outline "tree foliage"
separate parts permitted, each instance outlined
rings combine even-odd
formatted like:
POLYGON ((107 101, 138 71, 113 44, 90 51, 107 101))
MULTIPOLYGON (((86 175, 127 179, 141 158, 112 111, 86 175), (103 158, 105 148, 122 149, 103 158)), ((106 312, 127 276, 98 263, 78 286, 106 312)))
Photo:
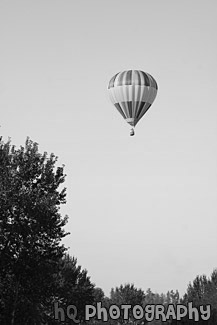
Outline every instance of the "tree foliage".
MULTIPOLYGON (((217 268, 212 273, 210 278, 204 275, 198 276, 193 280, 193 282, 188 285, 187 291, 182 300, 182 303, 187 305, 190 302, 192 302, 194 306, 199 308, 200 306, 211 305, 211 316, 209 320, 205 321, 201 319, 197 322, 199 325, 203 324, 212 325, 217 323, 217 268)), ((190 325, 194 323, 186 317, 179 324, 188 324, 190 325)))
POLYGON ((60 268, 57 279, 58 281, 58 288, 57 295, 55 298, 56 302, 57 300, 65 311, 68 305, 76 305, 78 313, 77 317, 80 321, 84 321, 85 311, 85 304, 93 304, 94 300, 94 285, 91 283, 90 278, 87 274, 87 270, 82 270, 81 266, 77 265, 77 259, 72 257, 68 254, 66 254, 61 261, 60 268))
POLYGON ((64 166, 55 168, 57 158, 52 154, 48 157, 47 153, 39 154, 38 145, 27 138, 25 146, 17 149, 8 142, 6 143, 0 142, 0 284, 0 324, 31 324, 40 323, 46 315, 46 306, 50 303, 49 298, 52 294, 55 295, 55 273, 59 268, 59 262, 66 250, 61 243, 62 238, 67 235, 63 228, 67 221, 67 217, 62 217, 59 211, 60 205, 65 203, 66 189, 59 189, 65 179, 64 166), (30 315, 34 315, 34 323, 30 315))

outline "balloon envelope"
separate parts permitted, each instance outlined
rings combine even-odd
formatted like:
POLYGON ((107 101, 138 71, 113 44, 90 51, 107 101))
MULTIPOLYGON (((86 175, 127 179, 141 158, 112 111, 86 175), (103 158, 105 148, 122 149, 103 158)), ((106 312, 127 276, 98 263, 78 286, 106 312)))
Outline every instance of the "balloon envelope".
POLYGON ((115 106, 119 112, 123 117, 131 126, 135 127, 138 122, 148 110, 154 101, 157 94, 158 87, 156 82, 154 78, 149 74, 139 70, 129 70, 127 71, 119 72, 110 80, 108 88, 109 94, 111 101, 115 106))

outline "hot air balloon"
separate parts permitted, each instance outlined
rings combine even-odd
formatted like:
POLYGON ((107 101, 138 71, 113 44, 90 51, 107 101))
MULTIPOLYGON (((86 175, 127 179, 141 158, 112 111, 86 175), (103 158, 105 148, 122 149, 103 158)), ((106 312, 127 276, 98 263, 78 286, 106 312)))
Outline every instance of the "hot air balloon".
POLYGON ((149 74, 139 70, 129 70, 127 71, 119 72, 110 80, 108 88, 109 96, 111 101, 126 121, 128 123, 133 127, 130 134, 132 136, 135 134, 134 129, 139 120, 140 120, 150 107, 154 101, 157 94, 158 87, 156 82, 154 78, 149 74))

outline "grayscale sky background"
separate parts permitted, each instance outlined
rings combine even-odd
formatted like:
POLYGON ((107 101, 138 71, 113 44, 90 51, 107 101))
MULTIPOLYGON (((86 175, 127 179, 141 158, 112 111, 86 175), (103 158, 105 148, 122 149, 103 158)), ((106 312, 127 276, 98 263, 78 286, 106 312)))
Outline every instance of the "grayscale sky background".
POLYGON ((27 136, 39 143, 40 152, 54 153, 59 157, 58 164, 65 164, 67 194, 67 204, 60 210, 70 218, 66 229, 72 233, 65 239, 65 243, 70 249, 70 253, 78 258, 78 263, 87 269, 92 281, 108 295, 111 288, 129 282, 145 290, 149 287, 158 293, 177 288, 183 294, 188 284, 198 274, 210 275, 217 264, 216 256, 217 240, 217 110, 216 105, 217 81, 217 4, 216 0, 151 0, 36 0, 0 0, 0 133, 6 142, 9 136, 16 146, 24 145, 27 136), (148 72, 157 80, 159 88, 158 95, 152 107, 136 127, 136 136, 131 138, 129 134, 130 128, 109 101, 107 91, 108 82, 115 73, 128 69, 138 69, 148 72))

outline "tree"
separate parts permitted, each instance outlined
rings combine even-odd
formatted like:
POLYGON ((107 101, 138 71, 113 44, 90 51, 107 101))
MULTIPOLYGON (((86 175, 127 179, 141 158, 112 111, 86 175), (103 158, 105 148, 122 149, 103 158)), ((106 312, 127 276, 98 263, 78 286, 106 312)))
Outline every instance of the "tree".
POLYGON ((73 305, 77 307, 77 316, 76 318, 83 322, 85 314, 85 304, 93 304, 94 300, 94 285, 91 283, 90 278, 87 274, 87 270, 82 270, 81 266, 77 265, 77 259, 73 257, 73 258, 67 253, 60 262, 60 267, 59 272, 57 278, 58 284, 58 288, 56 296, 55 301, 60 303, 61 309, 62 307, 65 311, 68 305, 73 305))
MULTIPOLYGON (((138 289, 132 284, 125 284, 124 286, 120 284, 120 287, 116 287, 115 289, 111 288, 110 299, 110 304, 115 304, 119 306, 123 304, 127 304, 132 306, 132 307, 136 305, 142 305, 144 300, 145 295, 143 291, 144 290, 138 289)), ((131 322, 135 322, 135 320, 131 312, 130 311, 129 316, 129 320, 124 320, 123 315, 124 314, 121 315, 120 320, 117 321, 123 324, 131 322)), ((140 322, 142 321, 141 319, 140 322)))
MULTIPOLYGON (((200 276, 199 275, 194 279, 192 283, 189 283, 186 293, 181 301, 181 303, 186 305, 190 302, 192 302, 194 306, 198 308, 202 305, 211 305, 211 315, 210 319, 205 321, 200 318, 197 325, 203 324, 212 325, 217 323, 217 270, 214 270, 212 273, 210 278, 208 278, 204 275, 200 276)), ((179 324, 186 324, 190 325, 196 323, 192 320, 189 320, 187 315, 179 324)), ((176 324, 175 321, 171 324, 176 324)))
POLYGON ((65 179, 64 166, 55 168, 57 158, 52 154, 48 157, 47 153, 42 154, 38 153, 38 145, 27 138, 25 146, 17 149, 8 142, 4 143, 0 140, 0 316, 0 324, 41 324, 46 317, 46 312, 51 296, 56 294, 56 282, 54 274, 58 272, 60 260, 63 256, 66 249, 61 243, 62 238, 67 235, 63 228, 67 222, 67 217, 62 217, 59 211, 60 205, 65 203, 66 189, 59 189, 65 179))
POLYGON ((93 292, 94 298, 94 303, 96 304, 97 302, 101 302, 103 303, 106 298, 104 292, 101 288, 97 287, 95 287, 93 292))

